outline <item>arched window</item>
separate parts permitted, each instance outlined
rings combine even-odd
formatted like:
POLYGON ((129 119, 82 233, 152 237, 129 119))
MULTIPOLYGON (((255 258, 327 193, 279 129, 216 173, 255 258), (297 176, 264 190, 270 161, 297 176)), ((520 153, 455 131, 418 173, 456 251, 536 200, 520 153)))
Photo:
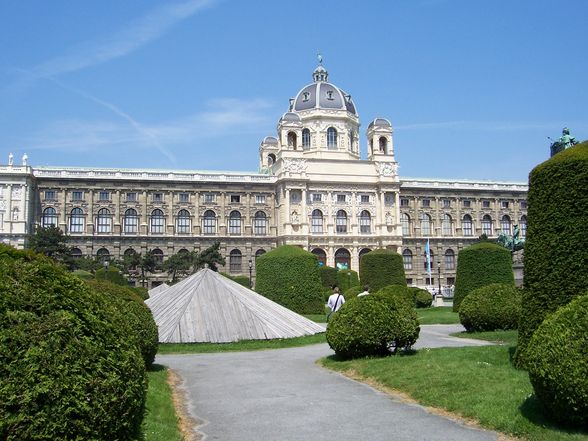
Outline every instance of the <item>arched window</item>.
POLYGON ((420 216, 421 231, 421 235, 424 236, 430 236, 431 234, 431 216, 423 212, 420 216))
POLYGON ((527 234, 527 218, 524 214, 520 219, 519 225, 520 231, 520 236, 524 238, 527 234))
POLYGON ((311 146, 311 139, 310 130, 306 128, 302 130, 302 144, 303 150, 309 150, 311 146))
MULTIPOLYGON (((429 253, 431 269, 434 270, 434 253, 432 249, 430 249, 429 253)), ((423 261, 424 263, 424 269, 427 270, 429 269, 428 265, 426 253, 425 253, 423 261)))
POLYGON ((359 260, 361 263, 361 259, 363 256, 364 255, 371 251, 371 249, 369 248, 362 248, 359 253, 359 260))
POLYGON ((380 152, 385 153, 386 153, 387 149, 387 141, 386 137, 380 137, 379 140, 379 148, 380 152))
POLYGON ((484 215, 482 219, 482 233, 488 235, 486 236, 491 236, 492 234, 492 218, 488 215, 484 215))
POLYGON ((123 232, 126 234, 130 234, 137 233, 138 231, 139 218, 136 210, 131 208, 126 210, 124 214, 123 221, 123 232))
POLYGON ((412 270, 413 262, 413 254, 411 250, 409 249, 405 249, 402 254, 403 258, 404 269, 407 270, 412 270))
POLYGON ((264 211, 258 211, 255 213, 254 220, 254 234, 257 235, 266 235, 267 233, 267 217, 264 211))
POLYGON ((183 209, 178 212, 176 220, 176 232, 179 234, 190 234, 190 214, 188 210, 183 209))
POLYGON ((255 257, 256 259, 262 255, 266 253, 267 252, 263 249, 258 249, 255 254, 255 257))
POLYGON ((48 227, 57 227, 57 215, 56 210, 52 207, 48 207, 43 210, 43 213, 41 219, 41 226, 45 228, 48 227))
POLYGON ((314 248, 311 252, 313 253, 312 254, 316 255, 320 266, 325 266, 326 264, 326 254, 324 250, 320 248, 314 248))
POLYGON ((350 269, 350 265, 351 257, 350 253, 347 249, 343 248, 339 248, 335 253, 335 267, 338 269, 350 269))
POLYGON ((276 162, 276 156, 272 153, 268 155, 268 165, 271 166, 276 162))
POLYGON ((451 270, 455 269, 455 253, 452 249, 448 249, 445 253, 445 268, 449 270, 451 270))
POLYGON ((110 233, 112 229, 112 219, 109 209, 103 208, 98 211, 96 221, 97 233, 110 233))
POLYGON ((411 230, 410 219, 409 215, 405 213, 401 213, 400 216, 400 221, 402 229, 402 235, 405 236, 409 236, 411 235, 410 230, 411 230))
POLYGON ((233 273, 240 273, 242 270, 242 255, 241 251, 237 249, 233 249, 230 253, 229 258, 229 264, 230 272, 233 273))
POLYGON ((150 230, 152 234, 163 234, 165 229, 165 219, 163 211, 159 209, 154 209, 151 214, 150 225, 150 230))
POLYGON ((327 148, 330 149, 337 149, 337 130, 333 127, 329 127, 327 130, 327 148))
POLYGON ((229 219, 229 234, 237 235, 241 234, 241 213, 235 210, 230 212, 229 219))
POLYGON ((442 234, 445 236, 451 236, 453 231, 452 218, 449 214, 445 214, 443 215, 442 228, 442 234))
POLYGON ((288 146, 288 147, 293 149, 296 150, 297 146, 297 136, 295 132, 289 132, 287 136, 288 146))
POLYGON ((462 225, 463 235, 466 236, 472 236, 473 234, 473 230, 472 219, 470 215, 466 214, 463 218, 462 221, 462 225))
POLYGON ((71 212, 69 222, 69 229, 70 233, 83 233, 84 229, 84 222, 85 222, 83 210, 80 208, 74 208, 71 212))
POLYGON ((311 233, 323 233, 323 214, 321 210, 317 209, 316 209, 312 211, 311 218, 311 233))
POLYGON ((508 215, 504 215, 501 220, 501 232, 504 234, 510 235, 511 233, 511 220, 509 216, 508 215))
POLYGON ((71 251, 71 257, 75 259, 83 258, 82 257, 82 251, 78 248, 72 248, 71 251))
POLYGON ((336 214, 336 232, 339 233, 347 233, 347 213, 343 210, 339 210, 336 214))
POLYGON ((162 264, 164 259, 164 254, 162 250, 157 248, 156 248, 152 250, 151 253, 154 258, 154 259, 158 264, 162 264))
POLYGON ((97 258, 98 261, 102 262, 110 260, 110 254, 107 248, 100 248, 97 252, 96 254, 97 258))
POLYGON ((369 211, 365 210, 363 210, 360 214, 359 220, 360 228, 360 233, 370 233, 371 231, 371 217, 369 211))
POLYGON ((215 234, 216 232, 216 216, 215 212, 211 210, 208 210, 204 212, 203 219, 203 224, 202 228, 203 234, 215 234))

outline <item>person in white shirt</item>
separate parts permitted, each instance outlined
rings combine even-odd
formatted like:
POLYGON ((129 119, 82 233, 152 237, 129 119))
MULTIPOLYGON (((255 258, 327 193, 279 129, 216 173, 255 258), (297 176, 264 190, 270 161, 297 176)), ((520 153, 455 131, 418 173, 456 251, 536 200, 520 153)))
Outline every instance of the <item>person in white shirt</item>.
POLYGON ((357 295, 359 296, 356 297, 362 297, 368 295, 369 295, 369 289, 368 285, 366 285, 363 287, 364 291, 357 295))
POLYGON ((343 296, 339 291, 339 287, 334 287, 333 292, 329 297, 327 304, 327 306, 331 309, 331 313, 338 311, 345 302, 345 300, 343 296))

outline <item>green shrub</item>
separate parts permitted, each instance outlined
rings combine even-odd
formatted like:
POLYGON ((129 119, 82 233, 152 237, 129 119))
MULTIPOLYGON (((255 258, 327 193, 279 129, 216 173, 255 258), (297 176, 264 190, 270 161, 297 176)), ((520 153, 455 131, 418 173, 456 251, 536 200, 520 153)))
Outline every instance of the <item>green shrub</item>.
POLYGON ((361 285, 368 285, 371 292, 376 292, 382 288, 389 285, 402 285, 406 286, 406 280, 402 256, 395 252, 385 249, 376 249, 363 255, 360 261, 360 273, 361 285))
POLYGON ((337 269, 325 265, 319 267, 319 273, 323 287, 331 288, 337 284, 337 269))
POLYGON ((97 280, 105 280, 118 285, 123 286, 128 286, 128 282, 126 278, 122 274, 118 268, 110 266, 106 272, 104 268, 101 268, 96 271, 95 278, 97 280))
POLYGON ((90 280, 94 279, 94 275, 88 271, 79 269, 72 271, 72 274, 84 280, 90 280))
POLYGON ((363 287, 359 286, 353 286, 345 291, 344 293, 344 297, 346 301, 351 299, 357 297, 359 293, 363 292, 363 287))
POLYGON ((547 410, 547 414, 557 420, 588 428, 588 293, 585 293, 551 315, 538 327, 530 340, 526 354, 528 373, 536 395, 547 410))
POLYGON ((112 319, 119 312, 107 299, 96 294, 82 281, 46 258, 0 245, 0 407, 0 439, 14 440, 19 439, 53 440, 58 439, 107 439, 128 440, 134 437, 141 422, 147 387, 144 363, 138 350, 112 319))
POLYGON ((341 292, 345 292, 350 288, 359 285, 359 278, 357 272, 349 269, 345 270, 341 270, 337 271, 336 275, 337 279, 337 286, 340 288, 341 292))
POLYGON ((268 252, 257 258, 256 263, 257 278, 256 283, 256 291, 268 298, 300 314, 306 314, 323 313, 324 309, 323 290, 319 274, 317 257, 311 253, 295 246, 284 245, 268 252))
POLYGON ((150 309, 145 304, 136 292, 131 287, 124 287, 107 282, 98 280, 94 280, 86 282, 94 291, 105 298, 121 313, 112 318, 121 321, 116 324, 122 328, 128 327, 127 334, 129 339, 134 342, 140 351, 147 368, 151 367, 158 349, 158 329, 150 309))
POLYGON ((406 307, 410 308, 414 308, 415 304, 415 300, 414 293, 412 289, 404 285, 389 285, 379 290, 376 294, 387 297, 391 299, 395 302, 402 302, 406 307))
POLYGON ((144 287, 136 286, 132 287, 130 287, 141 299, 145 300, 149 299, 148 289, 144 287))
POLYGON ((220 274, 234 281, 244 287, 249 288, 251 287, 251 282, 249 278, 249 277, 241 275, 234 276, 223 272, 220 273, 220 274))
POLYGON ((339 356, 346 358, 353 358, 374 355, 382 355, 402 349, 408 349, 417 340, 420 328, 414 308, 407 308, 403 302, 397 302, 391 297, 383 295, 369 295, 363 297, 353 298, 346 302, 338 312, 332 315, 327 328, 326 338, 329 345, 339 356))
POLYGON ((458 255, 455 290, 454 292, 453 309, 456 313, 459 311, 459 307, 464 298, 475 289, 495 283, 510 284, 514 286, 514 274, 512 268, 512 259, 511 252, 502 246, 491 242, 479 242, 461 250, 458 255))
POLYGON ((528 200, 528 227, 525 248, 524 286, 523 303, 517 350, 515 357, 516 364, 521 367, 525 366, 524 355, 525 349, 534 331, 548 315, 588 289, 588 252, 588 147, 588 141, 557 154, 552 158, 536 167, 530 174, 528 200))
POLYGON ((431 307, 433 301, 433 297, 427 290, 415 287, 410 287, 409 289, 413 294, 416 308, 426 308, 431 307))
POLYGON ((487 286, 473 290, 462 302, 459 309, 459 316, 461 324, 465 327, 467 331, 488 331, 512 329, 517 329, 521 308, 521 293, 519 289, 509 284, 492 284, 487 286))

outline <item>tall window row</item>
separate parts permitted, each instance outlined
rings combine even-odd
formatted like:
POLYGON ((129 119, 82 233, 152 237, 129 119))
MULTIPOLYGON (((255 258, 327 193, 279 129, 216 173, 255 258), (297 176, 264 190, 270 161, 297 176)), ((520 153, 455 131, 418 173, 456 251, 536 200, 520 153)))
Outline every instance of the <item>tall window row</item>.
MULTIPOLYGON (((444 254, 443 258, 444 264, 444 269, 449 270, 454 270, 456 267, 456 252, 452 249, 447 249, 444 254)), ((412 251, 408 248, 403 250, 402 254, 404 266, 404 270, 414 270, 414 255, 412 251)), ((437 264, 435 260, 435 255, 432 249, 430 252, 430 266, 433 272, 436 268, 437 264)), ((424 255, 422 259, 424 269, 428 271, 429 263, 424 255)))
MULTIPOLYGON (((310 229, 312 234, 320 234, 325 233, 324 224, 324 214, 319 208, 312 211, 310 219, 310 229)), ((337 210, 335 217, 335 230, 337 234, 343 234, 349 232, 348 216, 346 210, 337 210)), ((359 216, 359 229, 361 234, 368 234, 372 232, 371 214, 366 210, 362 210, 359 216)))

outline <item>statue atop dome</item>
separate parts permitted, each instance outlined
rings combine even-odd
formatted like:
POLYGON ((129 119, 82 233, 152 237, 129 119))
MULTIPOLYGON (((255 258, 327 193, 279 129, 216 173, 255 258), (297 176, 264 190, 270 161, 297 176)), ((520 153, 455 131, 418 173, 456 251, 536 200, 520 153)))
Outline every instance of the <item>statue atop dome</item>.
POLYGON ((562 136, 558 140, 553 142, 550 147, 551 158, 556 154, 579 143, 574 136, 570 135, 570 131, 568 127, 564 127, 562 131, 562 136))

